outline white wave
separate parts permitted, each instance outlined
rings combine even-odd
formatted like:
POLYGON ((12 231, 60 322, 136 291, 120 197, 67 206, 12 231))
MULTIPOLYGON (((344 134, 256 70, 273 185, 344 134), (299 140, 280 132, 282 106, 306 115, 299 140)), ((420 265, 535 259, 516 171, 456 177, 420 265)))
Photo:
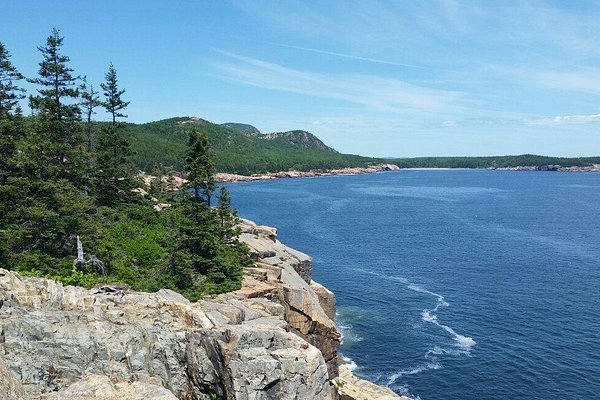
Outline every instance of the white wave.
POLYGON ((450 334, 456 342, 457 345, 467 352, 476 344, 475 340, 470 337, 459 334, 453 329, 447 325, 441 324, 435 314, 432 314, 432 310, 426 310, 428 309, 422 311, 422 320, 426 322, 431 323, 440 327, 450 334))
POLYGON ((340 333, 340 344, 361 342, 363 339, 362 337, 353 331, 353 325, 348 325, 338 324, 338 329, 340 333))
POLYGON ((458 342, 459 346, 463 348, 468 351, 469 350, 476 344, 476 341, 470 337, 464 336, 456 333, 456 337, 454 339, 458 342))
POLYGON ((423 310, 421 314, 422 315, 422 319, 424 322, 428 322, 436 324, 440 325, 439 324, 437 320, 437 316, 433 314, 431 314, 431 310, 423 310))
POLYGON ((437 360, 438 356, 445 355, 456 356, 454 357, 463 356, 470 356, 470 350, 467 350, 463 347, 459 345, 453 348, 444 348, 436 345, 428 350, 425 354, 425 358, 433 360, 437 360))
POLYGON ((356 370, 358 367, 358 366, 350 357, 342 356, 342 359, 346 365, 349 370, 352 371, 356 370))
MULTIPOLYGON (((468 353, 472 347, 476 345, 476 341, 470 337, 459 334, 452 328, 450 326, 440 323, 437 316, 434 313, 438 311, 440 307, 448 307, 451 305, 445 299, 443 295, 431 291, 411 282, 407 279, 402 277, 392 276, 387 278, 402 283, 409 289, 416 292, 426 294, 435 297, 437 300, 435 307, 432 309, 424 309, 421 314, 422 320, 425 322, 431 323, 440 327, 450 334, 456 342, 456 344, 468 353)), ((384 276, 375 272, 358 269, 356 270, 358 271, 382 277, 384 276)))
POLYGON ((445 301, 444 296, 441 295, 437 293, 427 290, 417 285, 410 283, 406 285, 410 289, 417 292, 431 295, 432 296, 437 298, 437 302, 436 307, 432 310, 436 311, 440 307, 447 307, 451 304, 445 301))
MULTIPOLYGON (((396 381, 404 376, 417 374, 427 370, 436 370, 443 367, 438 361, 438 356, 446 355, 459 356, 470 355, 471 348, 476 345, 476 341, 471 337, 459 334, 454 329, 447 325, 440 322, 436 313, 441 307, 449 307, 450 303, 446 301, 443 295, 431 291, 411 282, 406 278, 394 276, 387 276, 371 271, 359 269, 354 269, 357 271, 377 276, 381 278, 392 280, 400 283, 410 290, 431 296, 437 299, 435 306, 430 309, 424 309, 421 314, 422 321, 435 325, 441 328, 450 335, 455 342, 455 348, 443 348, 439 346, 434 346, 425 353, 424 358, 431 361, 426 364, 416 367, 407 369, 403 369, 391 375, 388 379, 387 386, 393 385, 396 381)), ((412 398, 416 397, 408 395, 408 386, 395 384, 394 389, 398 392, 402 393, 412 398)))
POLYGON ((409 375, 413 375, 429 370, 436 370, 441 368, 441 365, 436 362, 428 363, 424 365, 412 368, 406 369, 401 370, 391 375, 388 380, 387 386, 392 385, 395 381, 403 376, 409 375))

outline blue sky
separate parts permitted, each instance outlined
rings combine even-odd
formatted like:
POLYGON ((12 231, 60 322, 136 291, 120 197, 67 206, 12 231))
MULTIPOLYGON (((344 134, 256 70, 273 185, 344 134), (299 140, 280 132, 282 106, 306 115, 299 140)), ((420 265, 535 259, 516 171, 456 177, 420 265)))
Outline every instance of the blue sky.
POLYGON ((54 25, 65 35, 64 53, 71 57, 71 67, 98 85, 112 60, 131 104, 127 111, 131 122, 146 122, 174 116, 196 116, 218 123, 231 121, 249 123, 266 132, 303 129, 313 132, 326 143, 343 152, 377 156, 490 155, 530 153, 565 156, 600 155, 600 1, 371 1, 367 0, 319 1, 51 1, 1 0, 0 39, 13 55, 13 63, 27 76, 35 76, 40 55, 35 46, 42 45, 54 25))

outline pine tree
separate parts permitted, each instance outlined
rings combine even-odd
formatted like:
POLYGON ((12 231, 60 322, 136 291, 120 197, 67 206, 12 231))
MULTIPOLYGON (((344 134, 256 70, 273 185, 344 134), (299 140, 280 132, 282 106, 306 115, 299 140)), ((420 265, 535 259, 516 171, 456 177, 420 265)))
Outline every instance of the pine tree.
POLYGON ((38 48, 43 56, 39 71, 39 77, 30 81, 40 86, 37 96, 30 96, 30 103, 35 114, 31 128, 27 130, 21 128, 24 134, 19 143, 17 158, 18 173, 2 185, 1 197, 3 230, 0 240, 3 244, 4 259, 11 268, 55 274, 70 270, 69 258, 74 248, 76 237, 83 229, 82 224, 89 212, 90 199, 82 194, 85 179, 80 124, 80 117, 77 99, 76 77, 67 65, 69 58, 61 54, 63 39, 54 28, 44 46, 38 48), (5 195, 13 197, 8 200, 5 195))
POLYGON ((120 111, 129 106, 129 102, 123 101, 121 97, 125 92, 125 90, 119 90, 118 86, 117 73, 112 63, 110 63, 109 69, 105 76, 106 83, 101 84, 101 87, 104 91, 105 100, 103 104, 108 113, 110 113, 112 117, 112 121, 113 125, 116 124, 116 117, 124 118, 128 117, 120 111))
POLYGON ((129 140, 123 136, 120 127, 116 123, 116 117, 127 117, 121 112, 130 102, 123 102, 120 97, 125 91, 118 88, 117 84, 116 71, 111 63, 108 73, 105 76, 106 82, 100 85, 104 91, 105 98, 102 103, 108 112, 112 114, 112 125, 102 127, 96 143, 96 161, 94 181, 95 196, 99 205, 112 206, 130 197, 133 186, 132 169, 129 157, 131 153, 129 140))
POLYGON ((123 137, 120 131, 113 126, 103 126, 98 136, 96 146, 96 162, 93 179, 94 187, 94 195, 99 205, 110 206, 114 206, 120 202, 130 197, 130 192, 133 187, 131 164, 129 158, 131 154, 129 141, 123 137))
POLYGON ((84 187, 85 174, 84 169, 80 120, 80 108, 77 102, 79 94, 76 83, 78 78, 73 75, 73 70, 66 64, 71 60, 62 54, 63 39, 57 29, 53 29, 46 41, 46 45, 38 48, 43 58, 39 65, 39 77, 29 81, 40 86, 37 96, 30 96, 30 106, 37 115, 34 128, 34 135, 31 139, 30 144, 33 148, 33 158, 28 161, 29 165, 41 179, 65 178, 72 182, 78 187, 84 187))
POLYGON ((76 83, 78 78, 73 75, 74 70, 66 66, 70 59, 61 53, 64 38, 60 36, 60 31, 53 27, 51 34, 46 41, 46 45, 38 47, 43 56, 43 60, 39 64, 39 77, 31 80, 30 81, 43 87, 38 90, 39 96, 31 96, 30 98, 32 109, 38 110, 41 114, 46 114, 52 117, 57 121, 78 121, 80 118, 80 110, 77 103, 69 102, 69 100, 76 100, 79 95, 76 83))
POLYGON ((86 127, 85 131, 86 135, 86 145, 88 153, 92 151, 93 145, 94 129, 92 122, 92 117, 95 112, 95 108, 102 105, 97 92, 92 84, 89 84, 86 77, 84 77, 80 90, 82 101, 81 105, 85 116, 86 127))
POLYGON ((240 218, 238 217, 236 209, 231 209, 231 195, 225 186, 221 186, 218 201, 217 213, 219 217, 221 232, 221 237, 227 244, 237 244, 237 239, 241 231, 236 227, 240 222, 240 218))
POLYGON ((0 119, 7 117, 10 112, 15 108, 19 100, 23 98, 25 90, 17 86, 16 82, 24 78, 23 77, 12 64, 10 60, 10 54, 6 49, 3 43, 0 41, 0 119))
POLYGON ((203 198, 210 207, 212 194, 215 188, 214 178, 215 170, 214 162, 210 153, 208 141, 208 136, 204 133, 198 133, 192 130, 189 137, 185 171, 188 175, 188 187, 193 189, 195 198, 199 199, 203 198))
POLYGON ((16 158, 17 142, 24 135, 23 120, 21 110, 17 102, 24 97, 24 89, 16 86, 15 82, 24 78, 12 64, 10 60, 10 53, 5 49, 4 45, 0 42, 0 183, 4 183, 9 176, 15 172, 16 168, 16 158))

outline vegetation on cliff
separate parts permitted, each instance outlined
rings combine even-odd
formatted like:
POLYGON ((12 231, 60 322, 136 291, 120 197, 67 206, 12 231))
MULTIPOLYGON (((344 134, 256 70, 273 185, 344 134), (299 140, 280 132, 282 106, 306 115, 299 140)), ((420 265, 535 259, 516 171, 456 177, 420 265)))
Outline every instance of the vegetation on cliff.
POLYGON ((211 208, 210 203, 215 186, 213 182, 214 169, 206 134, 195 132, 203 126, 194 126, 184 132, 190 136, 188 155, 181 168, 194 178, 185 192, 176 193, 165 190, 163 180, 154 183, 149 194, 138 188, 144 184, 136 178, 136 142, 132 140, 130 126, 117 120, 126 117, 124 111, 129 103, 123 99, 126 91, 119 87, 116 69, 111 64, 101 85, 103 100, 87 81, 80 79, 69 66, 69 58, 62 53, 63 38, 58 30, 53 29, 45 44, 38 48, 42 56, 37 77, 26 80, 38 86, 37 93, 28 96, 32 117, 24 118, 18 104, 26 96, 19 84, 24 78, 12 64, 9 53, 0 42, 0 266, 26 274, 53 278, 65 283, 89 286, 101 283, 125 283, 138 290, 148 291, 169 288, 195 299, 206 293, 217 293, 240 288, 243 267, 250 264, 247 248, 236 239, 236 213, 231 211, 229 193, 221 191, 219 208, 211 208), (95 123, 91 118, 100 105, 108 113, 111 122, 95 123))

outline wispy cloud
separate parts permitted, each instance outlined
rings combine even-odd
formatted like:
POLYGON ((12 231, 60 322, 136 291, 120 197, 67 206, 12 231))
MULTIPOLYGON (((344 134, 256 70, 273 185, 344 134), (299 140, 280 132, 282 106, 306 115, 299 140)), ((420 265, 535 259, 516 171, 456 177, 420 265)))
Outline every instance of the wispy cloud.
POLYGON ((404 63, 395 62, 391 61, 373 58, 359 56, 355 55, 329 51, 320 49, 299 46, 280 43, 272 42, 268 43, 275 46, 300 50, 310 52, 327 55, 339 57, 349 59, 362 61, 380 64, 396 66, 402 67, 422 69, 431 70, 443 70, 426 66, 404 63))
POLYGON ((523 86, 543 88, 564 92, 572 92, 596 95, 600 95, 600 68, 588 67, 576 67, 551 69, 539 67, 512 67, 495 65, 497 66, 489 66, 489 71, 499 77, 503 77, 516 82, 523 86))
POLYGON ((227 57, 228 60, 214 63, 214 67, 223 78, 262 88, 324 98, 339 100, 363 106, 378 111, 397 112, 404 111, 408 108, 423 111, 438 111, 446 109, 459 107, 468 103, 465 94, 460 92, 423 87, 395 79, 363 74, 329 74, 298 70, 273 63, 220 50, 221 54, 227 57))
POLYGON ((600 123, 600 114, 593 114, 591 115, 573 115, 557 116, 540 118, 530 119, 524 121, 526 125, 550 125, 573 124, 581 124, 596 123, 600 123))

